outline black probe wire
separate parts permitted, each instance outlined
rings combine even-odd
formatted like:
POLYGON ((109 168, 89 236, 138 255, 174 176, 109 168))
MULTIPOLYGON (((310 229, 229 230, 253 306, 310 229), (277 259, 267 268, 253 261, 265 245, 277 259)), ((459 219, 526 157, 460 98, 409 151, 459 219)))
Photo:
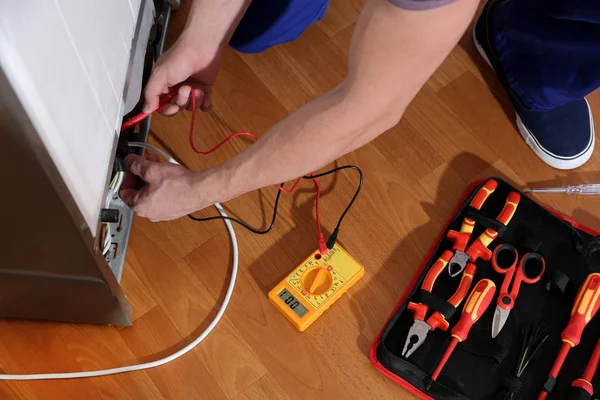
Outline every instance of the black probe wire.
MULTIPOLYGON (((301 177, 304 179, 312 179, 332 174, 341 170, 350 169, 357 171, 359 175, 359 183, 355 192, 349 203, 341 215, 334 229, 327 242, 327 246, 330 250, 335 245, 341 224, 348 212, 355 202, 363 186, 364 176, 362 170, 358 167, 354 165, 345 165, 337 167, 325 172, 314 175, 306 176, 301 177)), ((198 222, 203 222, 217 220, 228 220, 238 224, 249 231, 256 234, 265 234, 269 232, 274 228, 276 220, 280 198, 283 191, 279 190, 274 203, 273 215, 270 226, 264 230, 260 230, 252 227, 240 220, 232 217, 215 216, 202 218, 196 217, 190 214, 187 216, 191 219, 198 222)), ((280 186, 283 187, 283 182, 280 186)))
POLYGON ((327 248, 332 249, 335 245, 341 224, 344 218, 354 203, 360 192, 362 188, 364 178, 362 170, 358 167, 354 165, 345 165, 333 169, 316 175, 308 176, 303 176, 303 179, 307 179, 316 178, 334 173, 341 170, 348 169, 352 169, 358 172, 359 176, 359 183, 355 192, 348 205, 343 212, 340 217, 332 233, 327 241, 327 248))
MULTIPOLYGON (((240 220, 232 217, 216 216, 201 218, 196 217, 190 214, 187 216, 191 219, 198 222, 203 222, 217 220, 228 220, 232 222, 236 223, 253 233, 261 235, 266 234, 271 231, 274 227, 276 220, 280 197, 283 191, 279 190, 275 200, 272 219, 269 227, 263 230, 260 230, 252 227, 240 220)), ((283 187, 283 182, 280 186, 283 187)))

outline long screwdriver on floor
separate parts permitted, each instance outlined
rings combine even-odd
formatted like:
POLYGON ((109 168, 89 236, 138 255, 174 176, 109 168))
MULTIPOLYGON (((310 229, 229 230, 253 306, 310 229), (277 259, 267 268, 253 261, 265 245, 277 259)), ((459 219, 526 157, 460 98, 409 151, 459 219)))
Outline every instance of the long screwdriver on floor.
POLYGON ((597 312, 600 307, 600 273, 591 273, 586 279, 578 291, 572 311, 570 320, 567 326, 560 335, 563 343, 559 353, 553 365, 549 375, 548 380, 543 390, 538 397, 538 400, 545 400, 555 385, 556 380, 570 350, 580 343, 582 333, 587 325, 597 312))
POLYGON ((575 194, 580 195, 600 195, 600 184, 581 184, 583 185, 546 188, 536 188, 523 190, 524 193, 563 193, 569 195, 575 194))
POLYGON ((493 281, 486 279, 482 279, 477 284, 472 291, 464 307, 459 321, 454 327, 451 332, 452 340, 447 348, 431 378, 429 385, 438 378, 447 361, 459 342, 463 342, 467 339, 469 332, 472 327, 486 311, 495 295, 496 287, 493 281))

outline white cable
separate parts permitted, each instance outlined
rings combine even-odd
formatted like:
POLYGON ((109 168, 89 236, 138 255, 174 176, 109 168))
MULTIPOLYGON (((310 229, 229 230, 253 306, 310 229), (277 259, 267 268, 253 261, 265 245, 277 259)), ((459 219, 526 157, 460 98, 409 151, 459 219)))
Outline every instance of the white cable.
POLYGON ((117 178, 117 182, 116 182, 114 187, 113 188, 113 193, 116 194, 118 193, 123 182, 125 176, 125 172, 124 171, 120 171, 116 174, 118 174, 117 178))
MULTIPOLYGON (((238 268, 238 245, 236 236, 232 225, 230 221, 224 220, 231 239, 233 257, 231 277, 223 302, 216 316, 207 328, 192 342, 178 351, 168 356, 156 361, 110 369, 82 372, 58 373, 34 374, 0 374, 0 380, 32 380, 84 378, 110 375, 152 368, 168 363, 182 356, 203 341, 219 322, 227 307, 232 295, 236 280, 238 268)), ((129 145, 133 147, 139 147, 151 150, 162 156, 170 162, 178 164, 173 158, 163 151, 149 144, 138 142, 130 142, 129 145)), ((224 218, 228 216, 219 203, 213 204, 224 218)))
POLYGON ((171 163, 177 164, 180 165, 180 163, 176 161, 173 157, 161 149, 158 148, 152 145, 148 144, 144 142, 128 142, 128 146, 133 147, 142 148, 152 150, 171 163))
MULTIPOLYGON (((122 183, 125 175, 124 171, 118 171, 113 178, 110 183, 105 202, 105 208, 109 208, 112 200, 118 193, 122 183)), ((104 242, 103 247, 102 254, 105 255, 109 252, 111 244, 111 240, 112 234, 110 225, 108 222, 107 227, 107 231, 104 242)))
POLYGON ((113 179, 114 183, 114 186, 112 183, 110 184, 105 203, 105 208, 109 208, 111 200, 116 196, 119 191, 119 190, 124 179, 125 174, 124 171, 118 171, 113 179))
POLYGON ((110 224, 107 224, 107 230, 105 234, 104 243, 103 247, 102 254, 105 255, 109 252, 111 244, 111 236, 112 234, 110 224))

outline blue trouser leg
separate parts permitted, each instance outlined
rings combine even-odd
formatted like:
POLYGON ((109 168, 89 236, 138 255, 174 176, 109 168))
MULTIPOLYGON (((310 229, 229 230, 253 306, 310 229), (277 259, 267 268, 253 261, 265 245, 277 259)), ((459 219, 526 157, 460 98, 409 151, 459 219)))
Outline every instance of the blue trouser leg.
POLYGON ((571 101, 581 99, 600 86, 600 0, 503 0, 494 3, 490 19, 491 36, 496 53, 500 59, 509 84, 524 106, 533 110, 548 110, 571 101))
POLYGON ((325 14, 329 0, 253 0, 230 41, 230 45, 238 51, 246 53, 259 53, 275 45, 294 40, 300 36, 306 28, 321 19, 325 14))

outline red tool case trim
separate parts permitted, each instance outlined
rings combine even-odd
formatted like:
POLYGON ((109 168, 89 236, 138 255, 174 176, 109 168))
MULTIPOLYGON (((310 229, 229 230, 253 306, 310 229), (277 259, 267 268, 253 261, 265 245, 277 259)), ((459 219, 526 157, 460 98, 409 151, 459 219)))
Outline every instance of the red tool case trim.
MULTIPOLYGON (((378 360, 376 354, 377 349, 381 342, 381 335, 384 330, 398 310, 406 301, 411 292, 414 288, 436 250, 440 241, 442 240, 452 221, 474 189, 484 181, 480 180, 472 183, 468 186, 460 200, 435 241, 420 265, 412 280, 408 286, 397 304, 380 330, 371 347, 369 353, 369 358, 372 365, 381 373, 411 393, 422 399, 434 400, 433 398, 416 388, 404 379, 385 368, 378 360)), ((546 210, 556 217, 568 222, 574 227, 593 236, 598 236, 600 233, 571 219, 568 217, 550 208, 543 206, 546 210)))

